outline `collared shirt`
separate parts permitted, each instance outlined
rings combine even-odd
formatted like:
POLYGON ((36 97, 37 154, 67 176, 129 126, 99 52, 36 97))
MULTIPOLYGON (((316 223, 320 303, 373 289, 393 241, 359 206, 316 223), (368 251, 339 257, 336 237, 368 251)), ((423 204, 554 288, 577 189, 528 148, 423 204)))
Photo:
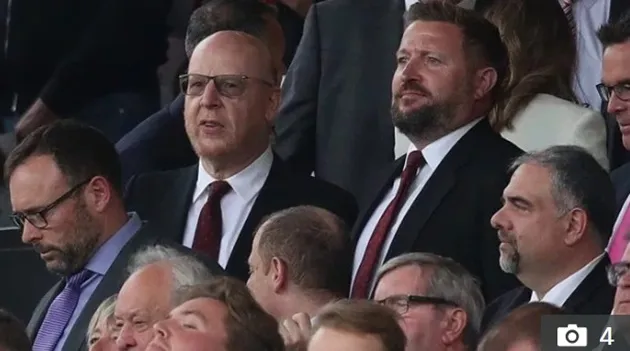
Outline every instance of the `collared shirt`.
MULTIPOLYGON (((270 172, 273 161, 273 153, 269 147, 253 162, 240 172, 226 179, 232 189, 221 199, 222 219, 222 226, 223 230, 219 254, 218 263, 225 269, 235 244, 255 201, 263 186, 270 172)), ((198 169, 198 177, 192 200, 192 204, 189 210, 182 244, 187 247, 192 247, 194 240, 196 228, 201 211, 208 198, 208 186, 216 180, 207 173, 200 162, 198 169)))
MULTIPOLYGON (((378 266, 382 265, 391 244, 399 227, 416 198, 420 193, 424 186, 446 156, 459 140, 479 122, 482 118, 478 118, 468 124, 429 144, 421 151, 426 163, 423 167, 419 169, 416 177, 409 187, 409 193, 391 227, 385 240, 380 254, 378 266)), ((371 236, 378 222, 389 204, 394 198, 399 188, 401 179, 399 175, 394 181, 392 187, 381 200, 381 202, 375 209, 362 231, 355 250, 353 265, 353 282, 364 255, 371 236)), ((417 150, 413 143, 409 148, 408 153, 417 150)))
POLYGON ((595 86, 601 82, 601 70, 603 49, 602 45, 597 36, 597 30, 608 21, 610 10, 610 0, 582 0, 575 1, 572 10, 576 25, 577 66, 575 71, 574 90, 581 103, 589 104, 592 109, 599 111, 601 106, 601 99, 595 86))
POLYGON ((537 296, 536 292, 532 291, 530 302, 544 302, 553 304, 561 308, 567 300, 582 282, 591 272, 604 256, 604 253, 602 253, 579 270, 575 272, 557 284, 546 293, 542 298, 542 299, 537 296))
POLYGON ((67 326, 61 336, 55 348, 56 351, 61 351, 68 335, 85 306, 104 276, 112 265, 121 250, 141 227, 143 223, 137 213, 132 212, 128 221, 110 238, 102 245, 98 249, 84 268, 91 271, 95 274, 81 285, 81 292, 75 309, 67 326))

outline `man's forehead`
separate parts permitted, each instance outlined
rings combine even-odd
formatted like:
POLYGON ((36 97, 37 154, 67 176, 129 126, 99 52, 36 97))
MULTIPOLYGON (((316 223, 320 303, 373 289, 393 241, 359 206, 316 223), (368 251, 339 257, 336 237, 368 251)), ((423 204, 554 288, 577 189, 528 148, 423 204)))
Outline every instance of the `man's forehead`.
POLYGON ((408 264, 391 270, 381 277, 379 284, 387 295, 400 294, 421 294, 425 292, 426 288, 426 284, 431 273, 431 269, 427 267, 422 267, 416 264, 408 264))
POLYGON ((460 29, 457 25, 446 22, 430 21, 415 21, 408 26, 404 31, 401 46, 408 46, 428 44, 435 44, 448 45, 452 43, 460 43, 462 39, 460 29))
POLYGON ((602 66, 602 82, 608 85, 613 85, 625 82, 630 81, 630 65, 627 64, 630 60, 630 41, 622 43, 611 45, 604 50, 602 66))

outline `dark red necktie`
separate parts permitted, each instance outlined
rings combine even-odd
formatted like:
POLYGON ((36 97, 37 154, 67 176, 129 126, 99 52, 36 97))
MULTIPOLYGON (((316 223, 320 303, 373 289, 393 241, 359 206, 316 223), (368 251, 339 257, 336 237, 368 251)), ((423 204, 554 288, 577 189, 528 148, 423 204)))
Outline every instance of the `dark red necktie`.
POLYGON ((407 158, 407 164, 402 173, 399 188, 394 198, 390 203, 379 220, 369 241, 364 255, 355 278, 351 298, 362 299, 368 298, 370 284, 372 279, 373 272, 381 253, 385 239, 396 217, 406 198, 410 186, 415 177, 420 165, 424 163, 424 159, 420 151, 412 151, 407 158))
POLYGON ((214 260, 218 260, 221 242, 222 232, 222 214, 220 202, 222 197, 231 189, 230 185, 224 181, 215 181, 209 185, 208 200, 204 205, 199 216, 193 243, 193 249, 207 255, 214 260))

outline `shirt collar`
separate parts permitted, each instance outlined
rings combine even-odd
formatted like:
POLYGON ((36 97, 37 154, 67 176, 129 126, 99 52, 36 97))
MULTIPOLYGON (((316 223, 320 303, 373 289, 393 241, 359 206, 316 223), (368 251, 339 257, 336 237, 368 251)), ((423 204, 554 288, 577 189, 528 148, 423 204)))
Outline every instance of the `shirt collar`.
POLYGON ((129 215, 129 220, 110 238, 102 245, 98 249, 89 261, 85 268, 93 272, 104 276, 111 266, 121 250, 133 236, 137 232, 139 231, 143 223, 137 213, 131 212, 129 215))
MULTIPOLYGON (((273 152, 269 146, 259 157, 244 169, 238 173, 226 179, 225 179, 237 195, 245 201, 249 201, 259 193, 263 186, 271 169, 273 161, 273 152)), ((200 160, 198 168, 198 174, 197 181, 193 197, 193 202, 197 201, 206 191, 209 185, 216 180, 204 170, 200 160)))
POLYGON ((579 270, 575 272, 557 284, 544 295, 542 299, 537 296, 536 292, 532 291, 530 302, 540 301, 550 303, 560 307, 562 307, 566 301, 588 275, 601 260, 606 253, 602 253, 579 270))
MULTIPOLYGON (((433 170, 435 170, 450 151, 459 140, 483 118, 478 118, 473 121, 438 139, 434 141, 421 150, 423 156, 428 166, 433 170)), ((417 150, 416 146, 412 143, 409 148, 407 155, 413 151, 417 150)), ((406 168, 407 159, 404 163, 406 168)))

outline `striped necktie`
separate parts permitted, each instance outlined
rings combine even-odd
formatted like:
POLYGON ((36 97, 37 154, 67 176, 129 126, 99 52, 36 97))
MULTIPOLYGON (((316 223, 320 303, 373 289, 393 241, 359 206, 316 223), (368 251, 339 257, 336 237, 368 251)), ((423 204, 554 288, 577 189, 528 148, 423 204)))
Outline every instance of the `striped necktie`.
POLYGON ((33 345, 33 351, 50 351, 54 350, 61 336, 66 328, 76 307, 81 291, 81 285, 89 279, 93 274, 90 270, 83 270, 78 273, 66 279, 65 286, 63 290, 57 295, 49 307, 41 326, 39 329, 33 345))

